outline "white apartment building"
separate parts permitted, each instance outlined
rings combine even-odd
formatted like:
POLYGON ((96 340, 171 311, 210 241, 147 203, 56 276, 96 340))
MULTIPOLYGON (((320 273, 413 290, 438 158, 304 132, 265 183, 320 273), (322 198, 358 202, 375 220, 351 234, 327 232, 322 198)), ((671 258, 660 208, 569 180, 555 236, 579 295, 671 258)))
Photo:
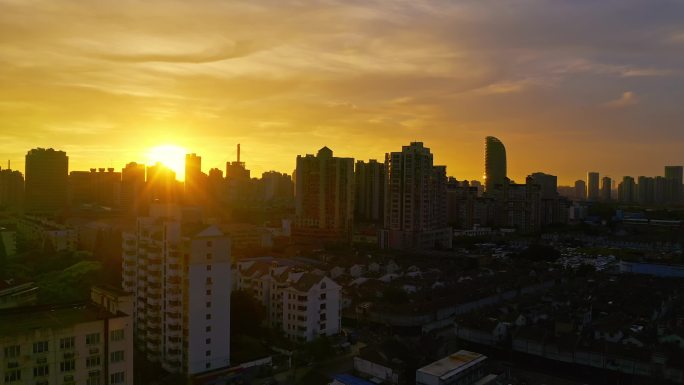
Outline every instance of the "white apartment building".
POLYGON ((237 288, 249 292, 263 304, 267 310, 271 326, 282 328, 288 338, 298 341, 310 341, 319 336, 331 336, 339 333, 341 329, 340 304, 340 295, 341 287, 327 276, 304 271, 300 268, 285 264, 288 262, 257 258, 242 261, 238 263, 238 279, 237 288))
POLYGON ((182 212, 178 207, 166 206, 152 206, 150 216, 139 218, 135 233, 123 233, 123 289, 136 294, 134 323, 137 347, 145 352, 148 360, 161 363, 162 367, 170 372, 192 375, 230 366, 230 337, 231 241, 216 225, 203 225, 197 218, 182 212))
POLYGON ((3 384, 68 385, 133 385, 133 324, 131 316, 122 311, 129 309, 132 298, 127 294, 111 288, 94 288, 92 297, 97 303, 21 307, 3 310, 0 314, 0 380, 3 384))

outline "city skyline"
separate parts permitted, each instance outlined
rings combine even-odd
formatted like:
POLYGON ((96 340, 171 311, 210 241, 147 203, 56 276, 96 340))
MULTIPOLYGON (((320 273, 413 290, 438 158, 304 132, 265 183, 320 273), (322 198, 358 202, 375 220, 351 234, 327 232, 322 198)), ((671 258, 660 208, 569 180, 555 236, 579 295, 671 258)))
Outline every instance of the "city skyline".
POLYGON ((109 4, 0 1, 1 59, 0 131, 2 164, 21 165, 26 149, 49 146, 69 152, 72 168, 123 167, 128 161, 144 161, 149 148, 164 144, 177 145, 202 155, 207 167, 218 167, 233 158, 233 145, 242 142, 245 160, 256 173, 272 169, 291 173, 296 155, 326 145, 341 155, 361 159, 381 159, 386 151, 416 140, 425 142, 451 175, 464 179, 481 179, 481 137, 492 135, 506 142, 510 177, 520 182, 530 172, 540 171, 557 175, 565 186, 592 169, 614 177, 658 174, 663 164, 682 164, 683 132, 680 128, 684 53, 680 22, 684 4, 663 1, 659 6, 638 2, 458 2, 384 3, 314 2, 307 5, 286 2, 228 3, 201 2, 191 5, 180 2, 109 4), (488 12, 492 4, 507 12, 488 12))

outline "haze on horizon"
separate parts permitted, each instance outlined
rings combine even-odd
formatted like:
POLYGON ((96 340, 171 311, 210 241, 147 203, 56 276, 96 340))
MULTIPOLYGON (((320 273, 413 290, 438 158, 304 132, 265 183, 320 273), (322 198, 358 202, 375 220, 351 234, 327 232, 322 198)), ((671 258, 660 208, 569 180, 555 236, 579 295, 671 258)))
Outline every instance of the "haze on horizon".
POLYGON ((509 176, 521 182, 530 172, 541 171, 558 175, 560 184, 569 184, 595 170, 618 179, 623 175, 661 175, 665 164, 684 164, 684 73, 684 1, 591 0, 379 1, 256 1, 247 3, 215 0, 94 2, 71 0, 0 0, 0 165, 11 159, 13 167, 23 171, 24 155, 33 147, 51 147, 68 152, 71 170, 86 170, 92 167, 121 167, 129 161, 145 162, 148 149, 163 144, 176 144, 202 156, 204 171, 235 159, 235 144, 242 143, 242 157, 255 176, 269 169, 292 173, 297 154, 313 153, 326 144, 340 156, 382 159, 385 154, 418 139, 433 150, 436 164, 447 164, 448 174, 459 179, 482 179, 485 136, 498 136, 507 147, 509 176))

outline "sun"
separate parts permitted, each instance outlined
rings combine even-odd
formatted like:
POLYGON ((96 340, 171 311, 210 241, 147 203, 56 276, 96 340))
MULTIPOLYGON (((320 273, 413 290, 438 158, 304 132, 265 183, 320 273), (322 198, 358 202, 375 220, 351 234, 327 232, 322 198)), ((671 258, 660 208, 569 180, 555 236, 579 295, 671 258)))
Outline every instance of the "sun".
POLYGON ((158 162, 161 163, 176 173, 176 178, 181 180, 184 178, 185 168, 185 161, 186 149, 180 146, 169 144, 164 144, 149 149, 147 153, 147 163, 150 165, 154 164, 158 162))

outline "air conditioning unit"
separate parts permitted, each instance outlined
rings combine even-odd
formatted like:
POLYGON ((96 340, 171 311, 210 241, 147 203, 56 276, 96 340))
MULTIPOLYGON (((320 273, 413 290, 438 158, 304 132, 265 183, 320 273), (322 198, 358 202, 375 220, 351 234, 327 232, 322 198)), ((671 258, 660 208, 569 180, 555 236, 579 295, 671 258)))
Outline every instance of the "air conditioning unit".
POLYGON ((99 353, 99 349, 97 348, 90 348, 89 353, 89 354, 93 355, 91 354, 97 354, 99 353))
POLYGON ((39 364, 43 364, 47 363, 47 358, 45 357, 40 357, 36 359, 36 363, 39 364))
POLYGON ((17 362, 8 362, 7 364, 7 368, 10 369, 18 368, 19 367, 19 363, 17 362))
POLYGON ((63 357, 65 358, 63 359, 73 359, 75 356, 76 355, 72 352, 68 353, 64 353, 63 357))

